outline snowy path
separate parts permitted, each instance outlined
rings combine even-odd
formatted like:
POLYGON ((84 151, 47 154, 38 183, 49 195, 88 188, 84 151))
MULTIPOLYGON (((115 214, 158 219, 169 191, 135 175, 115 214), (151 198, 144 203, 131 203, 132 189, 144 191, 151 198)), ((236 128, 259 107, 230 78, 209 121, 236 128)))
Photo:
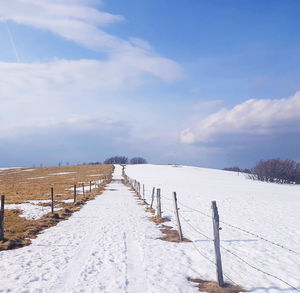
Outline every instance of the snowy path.
POLYGON ((121 168, 116 165, 112 183, 106 186, 106 191, 94 200, 89 202, 68 220, 60 223, 55 227, 48 229, 33 241, 32 245, 13 251, 5 251, 0 253, 0 292, 137 292, 198 292, 186 280, 186 276, 190 275, 192 269, 190 265, 191 256, 187 257, 176 243, 167 243, 154 239, 160 235, 159 229, 149 221, 143 207, 138 205, 130 190, 117 179, 121 179, 121 168))

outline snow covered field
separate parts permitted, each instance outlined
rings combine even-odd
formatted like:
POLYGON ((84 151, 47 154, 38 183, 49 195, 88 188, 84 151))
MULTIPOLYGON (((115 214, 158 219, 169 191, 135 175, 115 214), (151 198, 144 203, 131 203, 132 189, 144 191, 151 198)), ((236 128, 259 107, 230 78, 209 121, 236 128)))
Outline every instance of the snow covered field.
POLYGON ((235 282, 254 292, 298 292, 279 280, 254 269, 251 265, 283 280, 300 290, 300 186, 284 185, 273 184, 248 180, 245 175, 234 172, 183 166, 137 165, 128 165, 125 170, 127 175, 145 185, 147 202, 150 202, 152 187, 161 188, 163 216, 170 217, 175 228, 176 226, 173 211, 172 192, 176 190, 179 203, 180 213, 184 236, 194 241, 196 247, 191 257, 190 244, 181 244, 182 258, 190 257, 194 270, 192 277, 199 277, 203 279, 216 280, 214 264, 204 257, 214 261, 214 255, 213 244, 210 240, 212 236, 211 201, 216 199, 221 221, 257 234, 284 247, 280 247, 255 236, 221 223, 221 249, 224 273, 235 282), (243 262, 241 258, 249 264, 243 262))
POLYGON ((300 290, 300 246, 299 212, 300 208, 300 186, 287 186, 251 181, 238 173, 192 167, 145 165, 127 165, 126 172, 129 176, 145 184, 148 203, 152 187, 161 188, 163 215, 171 219, 171 225, 175 226, 171 196, 173 191, 177 192, 184 236, 192 240, 192 243, 171 243, 155 239, 162 235, 158 227, 148 219, 149 214, 144 212, 145 206, 139 206, 130 189, 121 183, 121 166, 116 166, 112 181, 101 195, 90 201, 79 211, 75 213, 66 221, 60 222, 57 226, 47 229, 32 241, 32 245, 15 250, 0 252, 0 292, 132 292, 136 293, 147 292, 199 292, 191 283, 187 281, 187 277, 215 280, 214 254, 213 243, 209 240, 212 236, 211 209, 211 201, 216 200, 219 208, 220 220, 258 234, 285 247, 280 247, 221 223, 221 237, 223 268, 227 276, 237 283, 254 292, 297 292, 286 284, 249 266, 227 251, 232 252, 256 267, 280 278, 300 290))

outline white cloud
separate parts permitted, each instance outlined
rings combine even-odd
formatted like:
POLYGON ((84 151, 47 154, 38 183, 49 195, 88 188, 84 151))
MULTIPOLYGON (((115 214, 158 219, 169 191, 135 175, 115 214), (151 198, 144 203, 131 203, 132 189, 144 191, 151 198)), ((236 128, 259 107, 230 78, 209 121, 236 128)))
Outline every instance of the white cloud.
POLYGON ((110 67, 125 68, 121 71, 129 71, 134 70, 138 78, 144 74, 149 74, 167 82, 171 82, 182 78, 182 69, 177 63, 169 59, 158 56, 146 41, 135 38, 128 40, 106 33, 102 27, 125 20, 122 16, 99 11, 89 6, 83 2, 60 1, 32 0, 9 0, 11 1, 0 0, 1 7, 0 16, 0 20, 5 21, 10 20, 20 24, 49 31, 61 37, 98 52, 107 53, 110 67))
POLYGON ((295 95, 289 98, 275 100, 269 99, 251 99, 229 110, 225 108, 197 122, 189 128, 182 131, 181 134, 181 142, 189 144, 199 142, 205 142, 217 140, 218 136, 235 134, 242 135, 269 135, 287 132, 299 131, 300 113, 300 92, 297 92, 295 95))

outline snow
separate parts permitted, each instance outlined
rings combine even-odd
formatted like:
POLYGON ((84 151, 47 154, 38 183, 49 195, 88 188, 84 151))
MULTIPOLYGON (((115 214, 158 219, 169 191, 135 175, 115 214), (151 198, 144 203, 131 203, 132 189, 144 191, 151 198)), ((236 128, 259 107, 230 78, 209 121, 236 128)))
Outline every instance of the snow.
MULTIPOLYGON (((149 215, 144 211, 145 207, 138 204, 130 189, 121 183, 121 167, 116 165, 112 182, 107 185, 103 194, 90 201, 66 221, 46 230, 32 241, 32 245, 20 249, 0 252, 0 292, 126 292, 130 293, 151 292, 200 292, 185 278, 190 277, 215 280, 215 267, 207 258, 214 260, 213 243, 190 227, 194 227, 205 235, 212 237, 211 208, 211 200, 217 201, 221 220, 254 232, 276 242, 280 243, 296 251, 300 252, 299 204, 300 186, 287 186, 251 181, 236 173, 192 167, 183 167, 144 165, 130 165, 126 167, 126 174, 145 185, 147 202, 153 187, 161 188, 163 215, 171 219, 170 225, 176 226, 173 213, 172 191, 177 191, 180 214, 184 236, 192 240, 192 243, 167 243, 156 238, 162 235, 155 223, 149 221, 149 215), (207 257, 199 254, 195 247, 207 257), (208 215, 199 214, 198 210, 208 215)), ((221 245, 238 255, 252 264, 285 280, 300 290, 300 256, 284 249, 222 224, 221 237, 221 245)), ((231 255, 222 250, 223 267, 226 274, 236 282, 252 292, 297 292, 278 280, 254 270, 231 255)))
MULTIPOLYGON (((18 209, 22 211, 22 214, 20 214, 20 217, 23 217, 29 220, 36 220, 41 218, 45 215, 49 213, 51 211, 51 207, 49 206, 42 206, 38 204, 43 203, 49 203, 52 201, 50 200, 29 200, 25 203, 19 204, 7 204, 5 205, 5 209, 10 210, 14 209, 18 209)), ((75 200, 73 199, 69 199, 65 200, 55 200, 54 212, 60 210, 59 203, 63 202, 66 203, 71 203, 75 200)))
MULTIPOLYGON (((267 242, 221 223, 221 245, 253 265, 286 281, 300 291, 300 186, 294 185, 282 185, 249 180, 246 175, 233 172, 184 166, 180 167, 157 165, 127 165, 126 170, 127 175, 145 185, 147 202, 150 202, 152 187, 161 188, 163 215, 171 218, 173 226, 176 227, 173 209, 172 192, 176 191, 179 205, 183 232, 184 236, 194 241, 197 248, 208 257, 214 261, 213 243, 198 232, 212 239, 211 201, 216 199, 220 215, 220 220, 262 236, 272 241, 294 250, 297 254, 267 242), (204 215, 197 211, 201 211, 204 215)), ((296 292, 288 286, 275 278, 256 271, 222 248, 221 250, 224 270, 227 275, 237 283, 254 292, 296 292)), ((215 274, 214 265, 208 261, 195 251, 194 260, 200 258, 202 263, 191 276, 206 279, 215 280, 215 274)))
POLYGON ((78 172, 59 172, 61 173, 57 173, 47 174, 52 176, 59 175, 65 175, 77 173, 78 172))
MULTIPOLYGON (((23 217, 29 220, 35 220, 39 219, 50 212, 51 212, 51 208, 29 203, 24 203, 22 204, 7 204, 5 205, 5 209, 9 210, 14 209, 18 209, 22 211, 22 213, 19 217, 23 217)), ((60 209, 61 208, 55 208, 54 210, 56 211, 60 209)))
POLYGON ((41 176, 39 177, 26 178, 29 180, 33 180, 38 179, 48 178, 50 176, 41 176))
MULTIPOLYGON (((0 252, 0 276, 1 292, 131 292, 135 293, 146 292, 188 292, 199 292, 185 278, 195 270, 190 252, 183 251, 181 244, 165 242, 155 239, 161 235, 156 225, 149 221, 143 206, 139 206, 131 191, 119 181, 112 181, 102 195, 89 202, 79 211, 75 213, 66 221, 61 222, 56 226, 46 230, 32 241, 32 245, 17 250, 5 251, 0 252)), ((116 166, 114 179, 121 179, 121 167, 116 166)), ((196 266, 204 265, 195 261, 196 266)), ((184 246, 191 247, 190 243, 184 246)))

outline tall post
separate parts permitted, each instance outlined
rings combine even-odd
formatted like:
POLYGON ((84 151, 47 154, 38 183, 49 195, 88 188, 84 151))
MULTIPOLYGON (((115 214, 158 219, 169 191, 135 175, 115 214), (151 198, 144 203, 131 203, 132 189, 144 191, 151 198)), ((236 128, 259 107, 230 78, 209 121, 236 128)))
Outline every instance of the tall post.
POLYGON ((138 193, 140 199, 141 197, 141 193, 140 182, 138 182, 138 193))
POLYGON ((145 187, 143 183, 143 201, 145 201, 145 187))
POLYGON ((76 188, 76 184, 74 184, 74 204, 76 201, 76 193, 77 189, 76 188))
POLYGON ((85 195, 84 184, 85 183, 82 183, 82 187, 83 195, 85 195))
POLYGON ((92 184, 90 180, 90 193, 92 190, 92 184))
POLYGON ((153 187, 152 192, 152 196, 151 200, 150 209, 154 208, 153 207, 154 197, 155 191, 155 187, 153 187))
POLYGON ((51 212, 53 215, 54 211, 54 198, 53 185, 51 188, 51 212))
POLYGON ((1 197, 1 202, 0 219, 0 240, 3 241, 4 239, 4 211, 5 197, 3 194, 1 197))
POLYGON ((216 268, 218 283, 220 287, 223 287, 224 285, 223 275, 221 257, 220 246, 220 242, 219 229, 220 231, 219 222, 219 217, 216 201, 212 201, 212 216, 213 222, 214 242, 215 251, 216 263, 216 268))
POLYGON ((177 202, 177 197, 176 192, 173 192, 174 209, 176 220, 177 222, 177 226, 178 230, 179 240, 182 241, 183 239, 182 231, 179 217, 177 202))
POLYGON ((161 217, 161 202, 160 191, 162 190, 158 189, 157 190, 157 215, 160 219, 161 217))

